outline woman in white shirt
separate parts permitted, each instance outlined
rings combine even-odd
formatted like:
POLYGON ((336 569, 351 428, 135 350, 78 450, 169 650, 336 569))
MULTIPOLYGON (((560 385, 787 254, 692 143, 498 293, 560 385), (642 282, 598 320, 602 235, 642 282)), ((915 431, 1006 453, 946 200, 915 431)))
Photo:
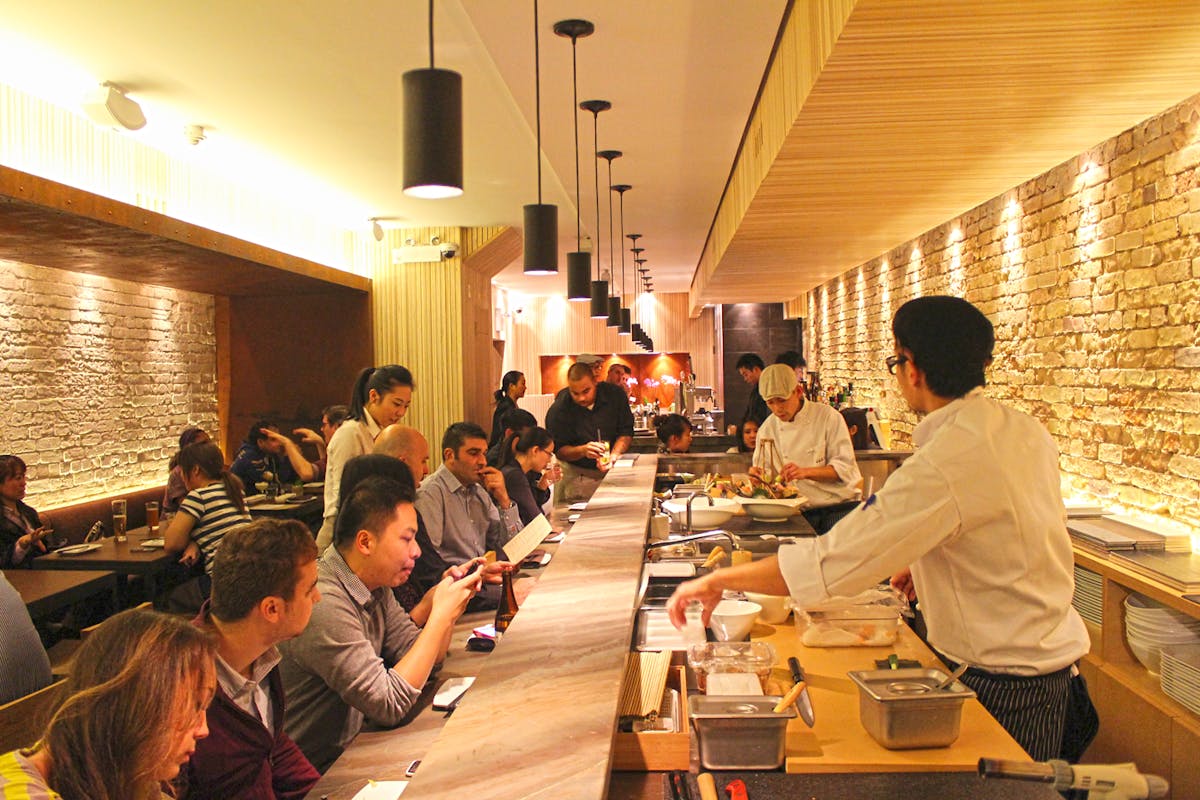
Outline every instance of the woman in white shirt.
POLYGON ((376 368, 366 368, 361 372, 354 385, 348 417, 336 431, 328 444, 324 483, 324 520, 317 538, 318 550, 323 551, 332 541, 334 521, 337 513, 339 490, 342 471, 347 461, 356 456, 372 452, 375 438, 383 428, 400 421, 406 413, 411 403, 415 384, 412 374, 406 367, 398 365, 386 365, 376 368))

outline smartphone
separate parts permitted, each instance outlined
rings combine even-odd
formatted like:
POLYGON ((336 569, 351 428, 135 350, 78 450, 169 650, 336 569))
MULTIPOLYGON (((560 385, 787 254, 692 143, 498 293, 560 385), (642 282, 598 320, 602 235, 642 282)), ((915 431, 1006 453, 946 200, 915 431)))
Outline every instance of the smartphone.
POLYGON ((405 777, 411 778, 415 773, 422 760, 418 759, 412 761, 407 767, 405 771, 405 777))

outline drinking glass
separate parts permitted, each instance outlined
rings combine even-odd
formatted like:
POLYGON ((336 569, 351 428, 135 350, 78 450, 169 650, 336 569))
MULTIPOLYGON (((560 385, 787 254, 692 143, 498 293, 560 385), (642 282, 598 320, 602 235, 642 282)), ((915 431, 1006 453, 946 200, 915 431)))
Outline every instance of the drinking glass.
POLYGON ((145 509, 146 513, 146 522, 148 530, 148 536, 152 537, 157 535, 159 523, 159 506, 157 502, 152 501, 146 503, 145 509))
POLYGON ((117 542, 127 542, 127 504, 125 499, 111 501, 113 528, 114 535, 117 542))

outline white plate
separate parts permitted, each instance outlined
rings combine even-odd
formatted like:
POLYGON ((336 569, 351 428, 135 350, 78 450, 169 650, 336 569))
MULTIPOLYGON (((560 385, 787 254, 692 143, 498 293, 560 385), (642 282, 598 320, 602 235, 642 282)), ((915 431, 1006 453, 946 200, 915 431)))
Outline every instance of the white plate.
POLYGON ((56 551, 60 554, 69 556, 82 554, 95 551, 101 548, 101 543, 84 543, 61 548, 56 551))

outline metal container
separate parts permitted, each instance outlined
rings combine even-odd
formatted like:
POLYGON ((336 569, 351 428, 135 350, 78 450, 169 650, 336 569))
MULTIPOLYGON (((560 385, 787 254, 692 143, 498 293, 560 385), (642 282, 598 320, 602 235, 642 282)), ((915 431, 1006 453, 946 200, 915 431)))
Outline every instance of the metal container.
POLYGON ((852 671, 847 674, 860 689, 860 720, 867 732, 882 746, 889 749, 910 749, 944 747, 953 743, 959 736, 962 706, 965 700, 977 696, 970 688, 958 681, 939 691, 934 688, 949 676, 938 669, 908 668, 895 670, 852 671))
POLYGON ((785 757, 786 731, 788 721, 798 716, 793 704, 783 712, 774 714, 773 709, 781 698, 777 696, 714 696, 692 695, 688 697, 689 715, 698 734, 700 762, 703 768, 711 770, 765 770, 776 769, 782 765, 785 757))

